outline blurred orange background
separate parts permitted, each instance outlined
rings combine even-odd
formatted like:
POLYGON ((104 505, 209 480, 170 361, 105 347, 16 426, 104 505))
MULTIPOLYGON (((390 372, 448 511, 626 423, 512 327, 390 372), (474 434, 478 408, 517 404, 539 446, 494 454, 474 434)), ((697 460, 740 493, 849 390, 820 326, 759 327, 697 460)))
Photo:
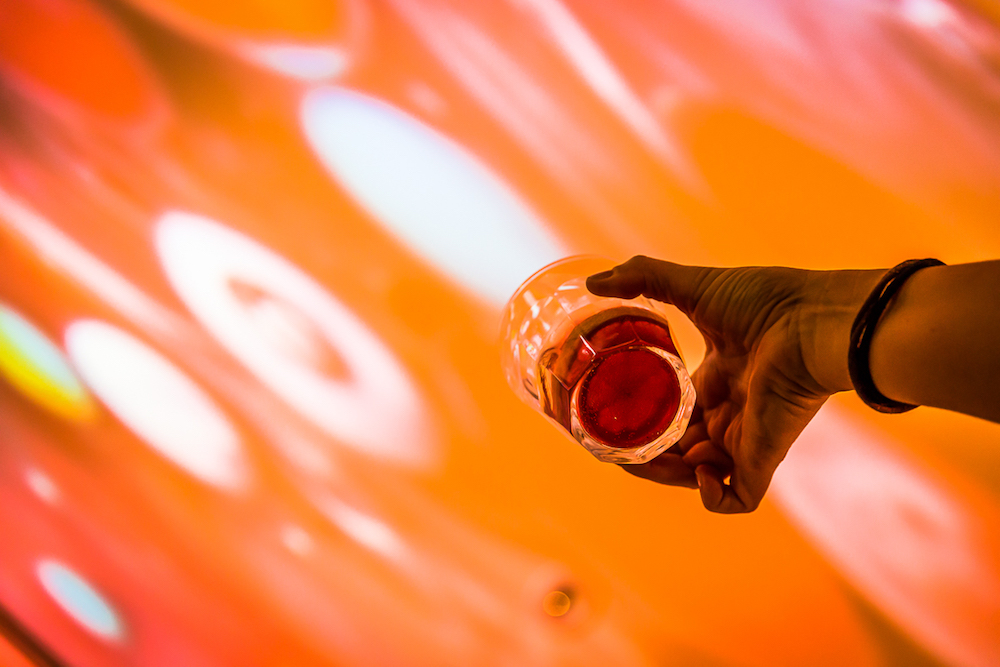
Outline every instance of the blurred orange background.
MULTIPOLYGON (((622 260, 638 252, 689 264, 883 268, 917 256, 959 263, 1000 257, 1000 17, 993 3, 934 0, 666 0, 630 2, 399 0, 0 0, 0 635, 2 665, 622 665, 713 666, 816 665, 1000 665, 1000 426, 928 408, 897 416, 877 415, 850 394, 833 398, 793 447, 759 510, 747 516, 717 516, 703 510, 696 491, 660 487, 598 462, 525 406, 508 390, 498 364, 500 308, 519 283, 543 265, 566 254, 597 253, 622 260)), ((671 323, 691 369, 705 352, 697 331, 677 313, 671 323)))

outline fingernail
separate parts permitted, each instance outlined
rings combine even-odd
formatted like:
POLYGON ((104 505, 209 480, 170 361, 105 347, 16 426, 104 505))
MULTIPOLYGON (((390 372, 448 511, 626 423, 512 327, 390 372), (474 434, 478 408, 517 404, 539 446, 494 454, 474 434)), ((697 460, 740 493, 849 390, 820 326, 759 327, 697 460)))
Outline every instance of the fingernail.
POLYGON ((608 270, 593 275, 588 278, 588 280, 603 280, 610 277, 613 273, 613 270, 608 270))
POLYGON ((696 471, 696 479, 698 486, 700 490, 703 486, 704 474, 700 472, 696 471))

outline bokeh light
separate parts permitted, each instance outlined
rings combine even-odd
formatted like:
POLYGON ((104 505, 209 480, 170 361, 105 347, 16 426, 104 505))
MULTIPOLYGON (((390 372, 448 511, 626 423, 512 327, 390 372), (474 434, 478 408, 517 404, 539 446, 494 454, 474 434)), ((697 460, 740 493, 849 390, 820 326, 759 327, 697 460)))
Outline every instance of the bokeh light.
POLYGON ((97 320, 80 320, 72 323, 66 330, 65 338, 70 357, 88 385, 107 408, 138 436, 166 458, 201 480, 225 487, 237 487, 245 483, 247 464, 241 453, 238 433, 215 402, 176 366, 134 337, 118 328, 97 320))
MULTIPOLYGON (((849 394, 832 397, 789 453, 760 509, 745 517, 707 514, 695 490, 660 487, 592 459, 515 398, 499 368, 499 311, 516 286, 542 266, 569 254, 593 254, 621 260, 639 253, 690 264, 884 268, 911 257, 936 256, 953 265, 1000 255, 1000 11, 988 0, 666 0, 632 3, 529 0, 494 4, 453 0, 0 0, 0 663, 7 665, 515 665, 527 667, 646 666, 992 666, 1000 663, 1000 426, 939 410, 879 416, 849 394)), ((703 337, 672 310, 671 325, 691 367, 705 355, 703 337)))
POLYGON ((523 201, 472 155, 437 132, 386 103, 346 89, 320 88, 309 92, 302 105, 302 129, 319 158, 345 190, 377 220, 451 278, 497 305, 505 302, 523 279, 535 271, 566 253, 523 201))
POLYGON ((15 311, 0 305, 0 371, 11 384, 21 390, 28 397, 61 416, 73 419, 85 419, 92 415, 94 408, 92 400, 60 349, 40 331, 15 311))
POLYGON ((63 610, 84 628, 104 639, 119 640, 124 637, 124 629, 121 621, 113 608, 95 588, 66 565, 53 560, 46 559, 39 563, 37 569, 39 579, 44 589, 63 610))

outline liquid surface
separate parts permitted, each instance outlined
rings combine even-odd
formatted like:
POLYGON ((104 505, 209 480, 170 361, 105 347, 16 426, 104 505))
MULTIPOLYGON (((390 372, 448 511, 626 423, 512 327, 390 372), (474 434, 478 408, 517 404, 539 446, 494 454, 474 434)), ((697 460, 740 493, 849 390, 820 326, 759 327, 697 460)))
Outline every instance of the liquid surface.
POLYGON ((571 433, 571 404, 575 389, 579 387, 577 399, 581 425, 595 439, 612 447, 629 448, 638 447, 658 437, 670 424, 677 411, 680 399, 680 387, 675 372, 668 362, 650 349, 660 349, 677 355, 667 327, 646 311, 634 308, 614 308, 594 315, 573 329, 560 343, 540 356, 540 373, 543 389, 542 404, 546 413, 571 433))
POLYGON ((660 436, 669 426, 677 412, 680 400, 680 386, 674 369, 664 358, 644 347, 629 347, 599 357, 581 384, 579 398, 579 412, 584 429, 602 443, 618 448, 633 448, 651 441, 660 436))

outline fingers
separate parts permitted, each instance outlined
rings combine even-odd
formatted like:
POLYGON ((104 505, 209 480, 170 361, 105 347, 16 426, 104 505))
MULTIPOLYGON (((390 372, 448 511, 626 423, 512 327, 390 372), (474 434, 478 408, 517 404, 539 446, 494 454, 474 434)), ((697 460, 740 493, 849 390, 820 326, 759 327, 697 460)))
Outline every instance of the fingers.
POLYGON ((683 312, 690 315, 706 287, 722 269, 687 266, 650 258, 639 255, 609 271, 603 272, 587 278, 587 288, 596 295, 629 299, 642 295, 677 306, 683 312))
POLYGON ((751 512, 757 508, 761 499, 748 493, 745 486, 738 481, 739 471, 734 471, 729 484, 724 483, 725 476, 723 472, 708 463, 698 466, 695 472, 703 504, 705 508, 713 512, 726 514, 745 513, 751 512))
POLYGON ((701 410, 696 406, 690 422, 687 429, 680 439, 664 452, 645 464, 625 464, 621 466, 624 470, 638 477, 663 484, 693 488, 698 488, 694 474, 694 467, 687 464, 684 460, 686 452, 696 443, 707 439, 707 429, 702 417, 701 410))
POLYGON ((701 465, 708 464, 726 475, 730 474, 734 468, 732 459, 729 454, 722 449, 706 439, 694 445, 684 453, 682 460, 693 470, 701 465))
POLYGON ((625 471, 638 477, 662 484, 692 488, 698 488, 694 470, 685 464, 680 455, 668 451, 643 464, 626 464, 620 465, 625 471))
POLYGON ((683 457, 685 463, 695 466, 704 506, 711 511, 722 513, 752 512, 758 507, 766 492, 776 469, 799 434, 820 408, 825 398, 808 399, 800 397, 793 401, 780 381, 780 374, 765 366, 757 370, 751 380, 742 425, 738 450, 734 451, 733 471, 728 484, 724 483, 726 469, 717 454, 699 444, 688 450, 683 457))
MULTIPOLYGON (((645 464, 621 465, 625 471, 638 477, 662 484, 690 488, 699 488, 702 502, 706 509, 719 513, 743 513, 755 510, 760 499, 747 494, 745 489, 738 483, 737 476, 734 472, 729 485, 724 481, 732 469, 732 465, 727 456, 723 453, 718 465, 703 463, 694 468, 687 463, 688 455, 683 457, 669 450, 645 464)), ((706 441, 694 446, 691 451, 711 444, 706 441)))

